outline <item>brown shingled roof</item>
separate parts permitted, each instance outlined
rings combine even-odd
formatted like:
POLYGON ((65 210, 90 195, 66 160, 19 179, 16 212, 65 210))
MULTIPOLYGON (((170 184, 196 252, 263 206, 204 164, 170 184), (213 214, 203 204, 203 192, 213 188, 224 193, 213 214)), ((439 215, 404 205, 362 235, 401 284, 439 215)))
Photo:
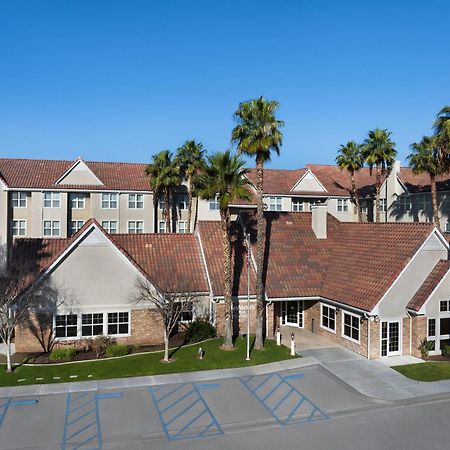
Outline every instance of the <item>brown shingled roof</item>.
POLYGON ((450 268, 450 260, 440 260, 435 266, 421 286, 410 301, 407 306, 407 308, 415 311, 419 311, 424 304, 442 279, 449 270, 450 268))

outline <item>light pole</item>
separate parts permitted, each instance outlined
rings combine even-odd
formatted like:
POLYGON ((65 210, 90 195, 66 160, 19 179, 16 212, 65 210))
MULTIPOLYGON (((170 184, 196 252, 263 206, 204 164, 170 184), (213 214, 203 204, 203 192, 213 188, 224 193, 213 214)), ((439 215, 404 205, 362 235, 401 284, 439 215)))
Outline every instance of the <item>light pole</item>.
POLYGON ((250 234, 246 232, 247 259, 247 346, 246 359, 247 361, 251 359, 250 356, 250 234))

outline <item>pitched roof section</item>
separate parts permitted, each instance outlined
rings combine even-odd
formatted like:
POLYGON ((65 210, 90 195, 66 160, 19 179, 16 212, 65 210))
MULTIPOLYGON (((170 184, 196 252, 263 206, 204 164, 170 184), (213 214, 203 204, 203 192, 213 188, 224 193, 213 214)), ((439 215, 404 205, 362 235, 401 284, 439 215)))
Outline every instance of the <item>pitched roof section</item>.
POLYGON ((9 188, 38 189, 70 189, 109 190, 150 191, 148 177, 144 174, 146 164, 138 163, 94 162, 83 161, 86 166, 103 184, 61 184, 57 182, 75 165, 76 161, 58 160, 44 160, 0 158, 0 174, 9 188))
MULTIPOLYGON (((293 187, 307 171, 307 169, 284 170, 276 169, 264 169, 264 192, 267 194, 290 194, 293 187)), ((256 186, 257 182, 257 178, 256 169, 249 169, 247 176, 252 183, 256 186)))
MULTIPOLYGON (((400 171, 396 174, 403 183, 409 192, 413 193, 426 192, 431 192, 430 180, 430 176, 426 173, 415 175, 411 168, 405 167, 401 167, 400 171)), ((444 174, 436 176, 436 187, 438 191, 445 191, 450 190, 450 174, 444 174)))
POLYGON ((418 312, 428 299, 432 293, 439 283, 447 273, 450 269, 450 260, 440 260, 435 266, 421 286, 410 301, 407 306, 407 308, 418 312))
MULTIPOLYGON (((219 297, 223 296, 224 276, 222 242, 220 226, 220 222, 216 221, 199 221, 198 226, 201 242, 205 257, 211 284, 212 293, 214 297, 219 297)), ((247 295, 247 253, 244 241, 244 237, 241 226, 236 223, 232 223, 231 227, 232 243, 232 268, 233 272, 232 291, 232 295, 237 296, 247 295)), ((253 264, 251 264, 250 281, 250 292, 252 296, 256 293, 255 282, 256 278, 253 264)))

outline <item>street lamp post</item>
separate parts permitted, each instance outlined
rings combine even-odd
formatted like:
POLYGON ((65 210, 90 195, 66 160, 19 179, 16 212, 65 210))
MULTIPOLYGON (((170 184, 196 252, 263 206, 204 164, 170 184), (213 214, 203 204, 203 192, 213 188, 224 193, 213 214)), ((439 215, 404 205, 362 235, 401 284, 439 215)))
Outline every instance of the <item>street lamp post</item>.
POLYGON ((250 237, 249 233, 246 233, 247 256, 247 346, 246 359, 247 361, 251 359, 250 356, 250 237))

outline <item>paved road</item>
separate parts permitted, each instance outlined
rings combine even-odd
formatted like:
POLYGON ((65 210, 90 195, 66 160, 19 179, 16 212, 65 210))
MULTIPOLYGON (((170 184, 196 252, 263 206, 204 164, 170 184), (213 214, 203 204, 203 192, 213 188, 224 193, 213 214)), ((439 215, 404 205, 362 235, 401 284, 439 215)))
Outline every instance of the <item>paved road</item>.
POLYGON ((365 397, 350 388, 319 365, 297 370, 201 382, 189 382, 139 388, 6 398, 0 399, 0 449, 73 450, 86 449, 257 449, 262 450, 302 448, 309 449, 418 449, 449 448, 446 433, 450 399, 422 400, 420 404, 379 401, 365 397))

